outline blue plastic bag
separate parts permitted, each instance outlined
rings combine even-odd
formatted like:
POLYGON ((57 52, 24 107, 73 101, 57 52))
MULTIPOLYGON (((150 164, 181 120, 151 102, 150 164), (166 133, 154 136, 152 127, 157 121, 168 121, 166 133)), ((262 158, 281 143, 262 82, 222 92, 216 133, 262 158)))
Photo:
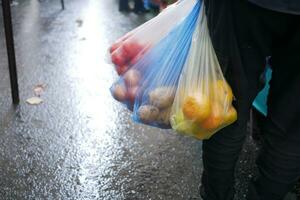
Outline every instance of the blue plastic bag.
MULTIPOLYGON (((133 117, 134 121, 162 128, 170 128, 170 112, 174 99, 179 79, 189 51, 192 38, 199 15, 201 5, 201 1, 196 0, 194 6, 188 15, 177 25, 160 41, 145 52, 141 58, 112 86, 111 90, 114 97, 118 100, 126 104, 129 109, 133 109, 133 117)), ((183 0, 186 2, 195 0, 183 0)))
POLYGON ((133 119, 138 122, 162 128, 170 128, 170 114, 178 84, 178 82, 190 48, 192 38, 198 18, 200 9, 200 1, 198 1, 194 8, 187 18, 182 23, 169 33, 165 39, 164 39, 144 57, 142 63, 152 67, 146 67, 141 80, 140 88, 137 93, 134 106, 133 119))

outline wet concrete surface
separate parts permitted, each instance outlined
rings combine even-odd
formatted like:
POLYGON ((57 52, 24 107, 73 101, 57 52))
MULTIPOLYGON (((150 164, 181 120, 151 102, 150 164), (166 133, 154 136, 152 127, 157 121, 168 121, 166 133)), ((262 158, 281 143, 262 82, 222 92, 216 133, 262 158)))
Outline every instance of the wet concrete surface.
MULTIPOLYGON (((110 97, 109 88, 117 76, 109 61, 106 49, 115 39, 147 20, 152 15, 140 16, 133 14, 123 14, 118 12, 116 0, 99 1, 95 0, 66 0, 66 10, 61 12, 59 1, 47 0, 42 1, 32 0, 18 1, 12 9, 20 87, 21 104, 15 108, 11 104, 5 45, 2 20, 0 22, 0 158, 0 199, 101 199, 105 200, 116 199, 152 199, 175 200, 200 199, 198 188, 200 182, 202 166, 201 155, 201 142, 193 139, 174 134, 174 132, 138 125, 131 122, 130 113, 110 97), (46 84, 45 90, 41 97, 44 101, 41 105, 31 106, 25 103, 26 99, 33 96, 33 87, 38 84, 46 84)), ((245 199, 247 183, 252 176, 256 149, 252 142, 247 142, 237 175, 237 199, 245 199)))

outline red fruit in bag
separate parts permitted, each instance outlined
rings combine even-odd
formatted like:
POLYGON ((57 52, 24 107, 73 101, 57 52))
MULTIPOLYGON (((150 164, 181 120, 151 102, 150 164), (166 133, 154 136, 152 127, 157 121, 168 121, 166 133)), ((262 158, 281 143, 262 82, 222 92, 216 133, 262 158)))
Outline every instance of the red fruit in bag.
POLYGON ((127 65, 123 65, 121 66, 117 66, 115 67, 118 74, 119 75, 123 75, 129 68, 129 66, 127 65))
POLYGON ((146 54, 147 50, 151 47, 142 47, 142 50, 130 60, 130 64, 133 65, 135 65, 139 60, 143 58, 143 56, 146 54))
POLYGON ((109 51, 111 54, 121 46, 122 46, 122 41, 118 41, 120 42, 117 42, 113 44, 112 45, 109 49, 109 51))
POLYGON ((133 58, 137 55, 143 50, 143 46, 142 46, 139 44, 135 42, 127 42, 125 43, 124 43, 123 47, 124 53, 128 59, 132 59, 133 58))
POLYGON ((131 103, 134 103, 135 99, 136 98, 139 87, 137 86, 133 87, 132 87, 128 89, 128 93, 127 94, 128 98, 131 103))
POLYGON ((111 59, 114 64, 118 66, 122 66, 122 65, 126 64, 127 60, 126 56, 125 56, 122 48, 120 48, 118 49, 111 54, 111 59))
POLYGON ((141 76, 139 71, 134 69, 131 69, 125 73, 124 76, 124 80, 127 87, 132 87, 137 86, 140 80, 141 76))
POLYGON ((110 48, 109 49, 110 53, 112 53, 121 46, 122 46, 124 41, 128 39, 132 34, 133 33, 127 33, 127 34, 120 38, 112 44, 110 48))
POLYGON ((142 58, 143 54, 139 54, 137 55, 130 61, 130 65, 134 65, 142 58))
POLYGON ((124 85, 116 84, 113 88, 113 96, 117 101, 124 102, 127 98, 127 91, 124 85))

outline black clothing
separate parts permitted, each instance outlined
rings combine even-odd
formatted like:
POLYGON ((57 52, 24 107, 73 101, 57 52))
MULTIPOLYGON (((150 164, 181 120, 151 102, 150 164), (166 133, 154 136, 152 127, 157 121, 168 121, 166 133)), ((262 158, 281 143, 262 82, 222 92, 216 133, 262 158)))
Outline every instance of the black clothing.
POLYGON ((130 9, 129 8, 129 4, 128 0, 119 0, 119 11, 129 11, 130 9))
POLYGON ((203 142, 203 158, 204 170, 202 182, 206 196, 204 200, 232 200, 234 195, 234 169, 246 136, 247 123, 252 103, 257 94, 261 90, 260 77, 265 69, 267 56, 271 56, 271 62, 273 74, 270 84, 270 92, 268 100, 268 113, 263 130, 264 143, 263 148, 258 160, 258 165, 260 176, 253 184, 250 189, 249 200, 280 200, 293 186, 300 177, 300 89, 300 15, 286 14, 265 9, 243 0, 229 0, 225 1, 213 0, 205 0, 206 11, 211 38, 224 74, 232 88, 236 99, 234 105, 238 112, 238 121, 220 131, 210 139, 203 142))
POLYGON ((295 14, 300 15, 300 1, 298 0, 247 0, 255 4, 264 8, 265 8, 276 11, 286 13, 295 14))

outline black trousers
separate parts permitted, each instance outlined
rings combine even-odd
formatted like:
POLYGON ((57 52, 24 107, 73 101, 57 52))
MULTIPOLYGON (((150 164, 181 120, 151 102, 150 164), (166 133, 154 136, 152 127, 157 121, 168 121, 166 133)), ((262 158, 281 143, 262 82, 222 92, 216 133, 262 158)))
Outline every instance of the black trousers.
POLYGON ((129 1, 127 0, 119 0, 119 11, 129 11, 129 1))
POLYGON ((271 62, 273 73, 268 101, 268 115, 263 127, 264 145, 257 162, 260 174, 259 178, 250 186, 248 200, 280 200, 294 185, 300 176, 300 45, 300 16, 281 13, 261 8, 244 0, 205 0, 206 11, 211 38, 225 77, 231 86, 236 98, 234 105, 238 112, 238 120, 230 126, 225 128, 208 140, 203 142, 203 156, 204 170, 202 180, 206 200, 232 200, 234 195, 234 169, 246 135, 246 126, 252 102, 261 88, 260 77, 266 64, 266 57, 271 56, 271 62))
POLYGON ((134 11, 137 12, 143 12, 145 10, 144 5, 144 4, 143 0, 135 0, 134 3, 135 4, 134 11))

